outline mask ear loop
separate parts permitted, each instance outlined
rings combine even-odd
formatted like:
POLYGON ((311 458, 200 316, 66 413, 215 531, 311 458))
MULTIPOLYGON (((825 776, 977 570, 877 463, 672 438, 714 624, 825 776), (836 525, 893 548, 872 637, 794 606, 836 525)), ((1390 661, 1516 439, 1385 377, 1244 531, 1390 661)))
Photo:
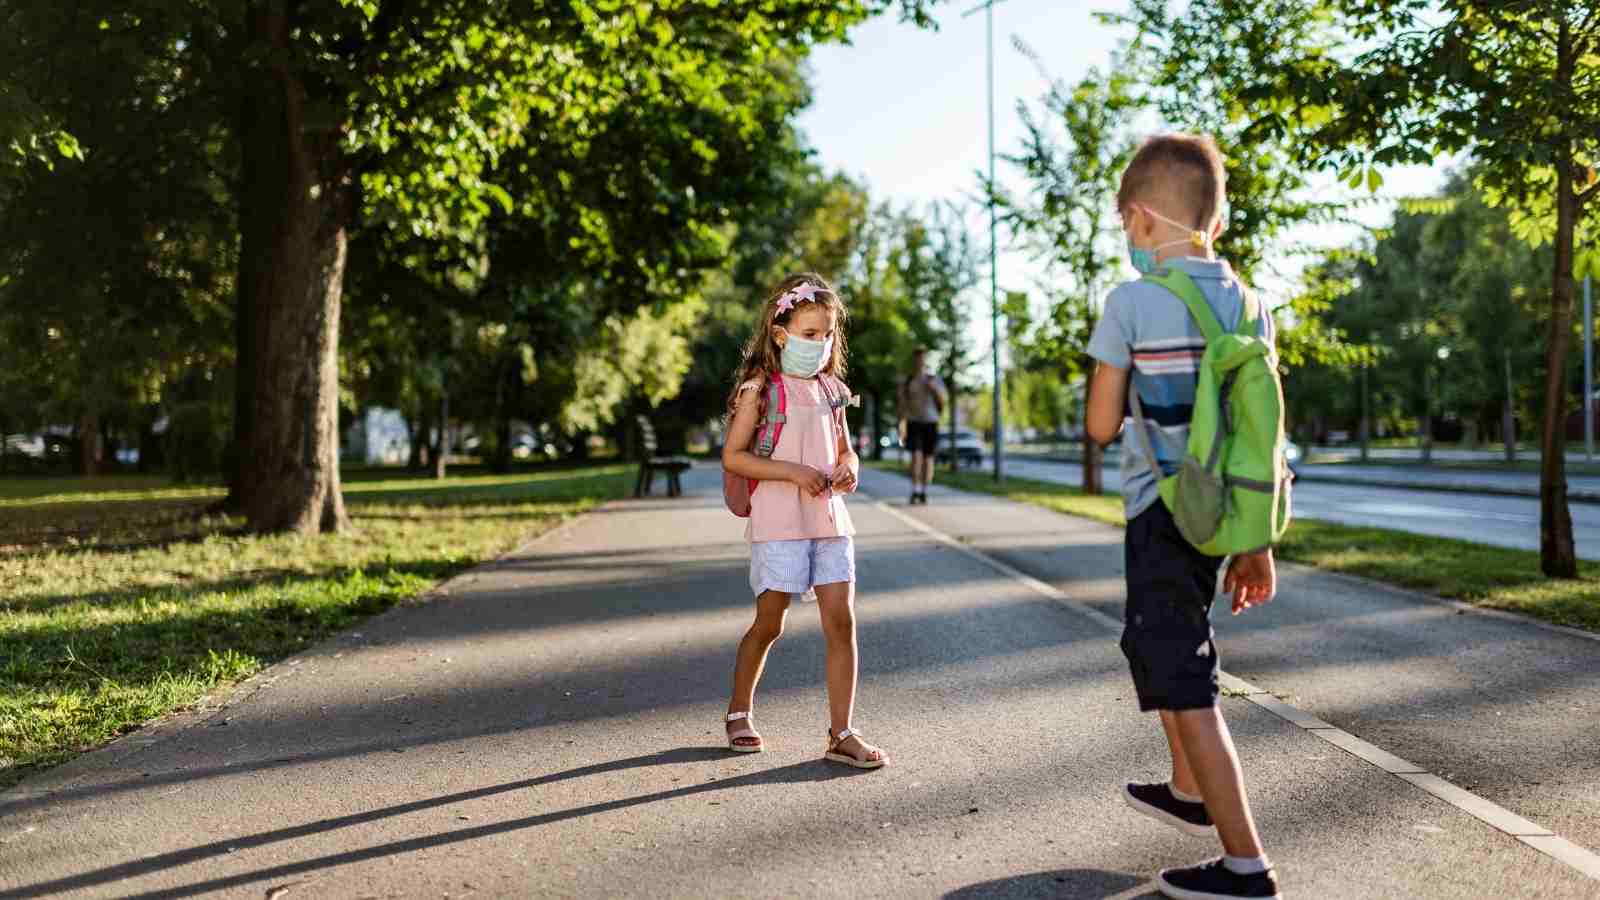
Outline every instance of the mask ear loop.
POLYGON ((1159 245, 1154 249, 1159 250, 1167 247, 1187 244, 1198 250, 1204 250, 1210 242, 1209 234, 1199 229, 1192 229, 1151 209, 1141 203, 1138 207, 1148 214, 1165 223, 1175 227, 1189 229, 1189 233, 1186 238, 1172 241, 1159 245))

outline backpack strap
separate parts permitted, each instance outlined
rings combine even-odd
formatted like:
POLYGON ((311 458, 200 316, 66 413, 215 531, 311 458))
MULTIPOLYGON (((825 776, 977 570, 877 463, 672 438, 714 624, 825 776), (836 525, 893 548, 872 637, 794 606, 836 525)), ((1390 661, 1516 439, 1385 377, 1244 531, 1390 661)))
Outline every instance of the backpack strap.
POLYGON ((768 376, 764 390, 762 415, 758 423, 758 431, 755 445, 752 449, 758 456, 770 458, 774 452, 783 426, 787 420, 786 393, 781 375, 775 373, 768 376))
MULTIPOLYGON (((1222 336, 1224 331, 1209 303, 1188 273, 1179 268, 1169 267, 1148 275, 1143 279, 1162 286, 1183 301, 1208 344, 1222 336)), ((1158 484, 1165 476, 1154 450, 1136 383, 1133 377, 1134 371, 1130 370, 1128 388, 1138 441, 1149 466, 1158 484)), ((1247 298, 1240 326, 1245 328, 1245 317, 1254 324, 1253 303, 1247 298)))
POLYGON ((834 417, 839 433, 849 439, 848 422, 846 416, 846 408, 850 403, 845 386, 831 375, 822 372, 819 376, 819 381, 834 417))
POLYGON ((1130 372, 1128 387, 1137 439, 1158 485, 1166 475, 1160 466, 1150 438, 1137 387, 1130 372))
MULTIPOLYGON (((1213 310, 1190 275, 1180 268, 1172 267, 1147 275, 1143 279, 1160 285, 1183 301, 1194 319, 1207 343, 1215 341, 1225 333, 1213 310)), ((1253 303, 1247 299, 1244 313, 1241 317, 1241 326, 1246 315, 1254 322, 1253 303)))

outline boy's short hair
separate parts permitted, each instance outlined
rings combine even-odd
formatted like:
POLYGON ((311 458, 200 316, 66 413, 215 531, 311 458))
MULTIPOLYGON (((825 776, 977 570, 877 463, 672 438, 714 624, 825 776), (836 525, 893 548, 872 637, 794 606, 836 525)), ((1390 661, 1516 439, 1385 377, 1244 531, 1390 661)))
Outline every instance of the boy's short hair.
POLYGON ((1192 225, 1198 230, 1209 230, 1220 218, 1225 200, 1226 175, 1224 159, 1214 139, 1208 135, 1170 133, 1150 137, 1139 148, 1123 173, 1117 195, 1118 211, 1125 211, 1135 202, 1171 198, 1180 203, 1183 209, 1160 209, 1156 211, 1180 220, 1186 215, 1192 216, 1192 225))

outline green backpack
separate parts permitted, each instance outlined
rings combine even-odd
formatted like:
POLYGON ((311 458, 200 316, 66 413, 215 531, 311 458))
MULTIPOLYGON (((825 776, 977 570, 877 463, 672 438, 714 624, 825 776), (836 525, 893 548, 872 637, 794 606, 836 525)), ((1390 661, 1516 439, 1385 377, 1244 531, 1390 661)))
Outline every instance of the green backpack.
POLYGON ((1159 271, 1144 278, 1167 289, 1184 301, 1205 339, 1186 453, 1176 474, 1165 477, 1152 447, 1136 387, 1129 387, 1140 444, 1157 480, 1159 492, 1184 537, 1202 553, 1213 556, 1227 556, 1262 550, 1281 540, 1290 523, 1290 486, 1293 477, 1285 458, 1284 401, 1273 345, 1258 336, 1261 311, 1252 293, 1245 291, 1243 312, 1235 333, 1225 333, 1206 299, 1188 274, 1176 268, 1159 271))

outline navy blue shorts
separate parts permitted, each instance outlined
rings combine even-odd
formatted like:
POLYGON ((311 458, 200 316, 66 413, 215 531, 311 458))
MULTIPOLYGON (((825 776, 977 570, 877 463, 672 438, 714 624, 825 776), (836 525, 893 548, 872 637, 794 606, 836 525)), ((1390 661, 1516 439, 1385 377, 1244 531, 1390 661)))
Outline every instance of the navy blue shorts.
POLYGON ((907 421, 907 446, 914 453, 932 454, 936 451, 939 435, 937 422, 927 422, 907 421))
POLYGON ((1141 711, 1202 709, 1215 705, 1219 696, 1219 661, 1209 614, 1216 591, 1221 558, 1203 555, 1181 535, 1167 507, 1160 500, 1127 524, 1125 543, 1127 598, 1121 648, 1129 662, 1141 711))

